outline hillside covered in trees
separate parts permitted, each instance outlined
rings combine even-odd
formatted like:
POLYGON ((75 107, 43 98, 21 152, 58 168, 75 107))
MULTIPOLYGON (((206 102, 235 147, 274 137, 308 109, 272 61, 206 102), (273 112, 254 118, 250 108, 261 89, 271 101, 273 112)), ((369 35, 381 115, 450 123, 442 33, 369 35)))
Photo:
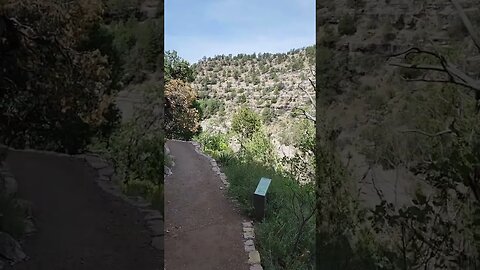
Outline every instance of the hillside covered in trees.
POLYGON ((194 84, 198 91, 201 105, 205 108, 203 117, 218 120, 215 126, 220 128, 225 116, 229 116, 236 107, 244 105, 263 115, 264 119, 270 122, 277 122, 273 120, 300 108, 304 108, 310 102, 309 98, 314 94, 309 79, 314 80, 314 71, 315 51, 313 46, 304 48, 291 50, 287 53, 281 53, 273 54, 269 53, 248 55, 242 54, 234 56, 230 55, 222 55, 211 58, 204 58, 194 65, 195 70, 197 75, 194 84))
POLYGON ((301 136, 301 124, 296 123, 295 119, 314 116, 314 89, 312 85, 314 81, 314 69, 315 53, 314 46, 298 49, 293 49, 286 53, 269 53, 230 55, 222 55, 203 59, 193 65, 196 75, 193 85, 198 90, 198 106, 202 115, 201 125, 203 130, 209 132, 225 132, 231 127, 233 114, 241 107, 248 107, 260 116, 262 120, 266 125, 266 131, 271 137, 280 156, 293 151, 287 147, 292 145, 295 140, 295 133, 301 136), (294 127, 290 132, 284 132, 287 126, 294 127))

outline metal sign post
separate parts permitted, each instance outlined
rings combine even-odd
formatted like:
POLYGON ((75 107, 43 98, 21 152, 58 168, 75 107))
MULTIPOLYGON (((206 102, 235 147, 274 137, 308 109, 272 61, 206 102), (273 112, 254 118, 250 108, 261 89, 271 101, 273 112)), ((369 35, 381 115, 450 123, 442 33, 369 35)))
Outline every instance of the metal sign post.
POLYGON ((260 221, 264 219, 265 215, 266 201, 266 194, 268 189, 271 182, 271 179, 266 178, 262 177, 259 182, 253 196, 253 203, 255 215, 256 220, 260 221))

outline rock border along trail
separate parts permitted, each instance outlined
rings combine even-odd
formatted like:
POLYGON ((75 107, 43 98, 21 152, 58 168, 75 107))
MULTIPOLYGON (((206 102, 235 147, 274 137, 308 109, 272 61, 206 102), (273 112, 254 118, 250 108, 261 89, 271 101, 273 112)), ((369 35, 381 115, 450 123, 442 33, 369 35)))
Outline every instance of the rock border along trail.
POLYGON ((19 183, 18 193, 21 197, 32 201, 33 213, 38 231, 24 243, 24 250, 30 258, 23 262, 16 264, 13 269, 26 270, 56 270, 64 269, 79 270, 83 269, 154 270, 163 268, 163 218, 159 211, 150 209, 150 204, 142 199, 124 195, 116 184, 113 166, 106 161, 95 155, 70 155, 45 151, 9 149, 6 161, 19 183))
POLYGON ((199 143, 174 140, 170 140, 165 147, 173 155, 176 164, 173 168, 173 173, 166 178, 165 186, 166 214, 165 212, 167 234, 165 239, 167 247, 165 255, 166 261, 166 269, 188 270, 192 269, 206 270, 225 269, 234 270, 239 269, 262 270, 260 255, 256 249, 254 243, 255 235, 252 221, 246 219, 239 213, 237 201, 226 198, 225 189, 229 187, 229 183, 225 174, 221 172, 217 162, 209 156, 201 152, 199 143), (222 182, 217 182, 218 178, 222 182), (197 194, 192 196, 188 194, 197 194))

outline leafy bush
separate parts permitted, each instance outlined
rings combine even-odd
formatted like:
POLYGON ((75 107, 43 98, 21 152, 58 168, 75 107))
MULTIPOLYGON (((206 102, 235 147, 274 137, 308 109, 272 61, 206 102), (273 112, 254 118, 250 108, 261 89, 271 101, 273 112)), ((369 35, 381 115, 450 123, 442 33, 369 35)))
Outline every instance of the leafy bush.
POLYGON ((205 119, 210 117, 214 115, 218 112, 222 111, 226 108, 224 106, 224 102, 218 99, 208 98, 207 99, 203 99, 197 100, 196 108, 197 108, 202 119, 205 119))
POLYGON ((260 116, 252 110, 248 108, 244 107, 239 110, 233 117, 232 122, 232 131, 240 135, 244 139, 250 138, 255 132, 259 131, 262 124, 260 116))
POLYGON ((200 130, 199 119, 199 113, 195 107, 196 95, 195 91, 189 84, 177 79, 168 81, 165 87, 165 130, 167 138, 187 139, 187 140, 193 137, 200 130))
POLYGON ((200 135, 195 138, 195 140, 199 142, 202 145, 203 149, 206 153, 215 157, 222 155, 222 153, 231 153, 233 152, 229 146, 228 143, 228 138, 227 136, 223 134, 201 133, 200 135))
POLYGON ((252 160, 263 163, 269 164, 273 166, 276 162, 276 159, 274 146, 268 137, 264 130, 259 130, 251 135, 251 137, 245 140, 243 146, 240 153, 244 158, 248 160, 252 160))
POLYGON ((195 78, 195 71, 189 63, 185 60, 178 56, 177 51, 166 51, 165 54, 164 68, 165 70, 165 81, 167 82, 170 80, 176 80, 174 79, 181 80, 187 82, 193 82, 195 78))

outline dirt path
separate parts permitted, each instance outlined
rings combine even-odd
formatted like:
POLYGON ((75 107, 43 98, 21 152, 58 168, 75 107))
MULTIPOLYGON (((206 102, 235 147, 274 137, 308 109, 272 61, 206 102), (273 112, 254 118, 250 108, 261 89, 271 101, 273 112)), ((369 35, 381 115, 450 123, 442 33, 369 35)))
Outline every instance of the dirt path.
POLYGON ((24 249, 30 260, 14 265, 13 269, 26 270, 55 270, 104 269, 129 270, 133 269, 154 270, 163 268, 162 256, 149 245, 151 239, 149 233, 144 225, 143 215, 136 209, 121 200, 102 191, 94 181, 94 171, 82 161, 77 159, 34 153, 10 151, 6 161, 11 171, 17 179, 19 186, 18 196, 33 202, 35 222, 38 231, 25 242, 24 249))
POLYGON ((170 141, 166 143, 174 157, 175 164, 172 174, 165 179, 165 224, 167 232, 165 236, 165 261, 167 270, 248 270, 247 257, 242 240, 242 217, 226 197, 224 189, 220 191, 221 181, 211 169, 210 164, 206 158, 196 153, 192 144, 184 142, 170 141))

